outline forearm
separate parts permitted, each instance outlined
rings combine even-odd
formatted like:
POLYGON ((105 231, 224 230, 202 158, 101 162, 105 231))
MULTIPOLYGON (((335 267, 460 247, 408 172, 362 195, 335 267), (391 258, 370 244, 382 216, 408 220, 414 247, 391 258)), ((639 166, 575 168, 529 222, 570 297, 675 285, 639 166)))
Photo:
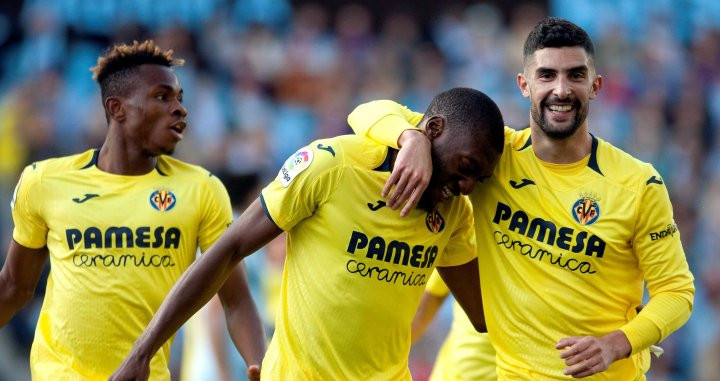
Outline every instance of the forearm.
POLYGON ((19 309, 20 309, 31 300, 34 293, 34 289, 26 289, 20 290, 7 280, 7 277, 4 271, 0 273, 0 327, 1 327, 8 323, 19 309))
POLYGON ((173 287, 146 329, 136 342, 129 356, 137 356, 149 360, 159 349, 182 325, 186 321, 215 295, 222 285, 232 267, 231 256, 218 252, 214 253, 208 252, 192 264, 173 287))
POLYGON ((627 337, 632 347, 632 355, 647 348, 651 345, 656 344, 664 339, 670 334, 682 326, 689 318, 692 308, 693 290, 684 290, 680 291, 663 293, 653 296, 637 317, 626 324, 620 329, 627 337))
POLYGON ((243 358, 248 366, 253 365, 261 365, 266 349, 266 343, 264 329, 257 309, 255 304, 251 298, 245 298, 238 308, 226 312, 227 327, 236 348, 243 358))
POLYGON ((31 300, 47 259, 48 253, 45 247, 38 249, 33 249, 22 246, 13 240, 10 244, 5 262, 0 273, 0 326, 4 326, 14 315, 19 310, 31 300))

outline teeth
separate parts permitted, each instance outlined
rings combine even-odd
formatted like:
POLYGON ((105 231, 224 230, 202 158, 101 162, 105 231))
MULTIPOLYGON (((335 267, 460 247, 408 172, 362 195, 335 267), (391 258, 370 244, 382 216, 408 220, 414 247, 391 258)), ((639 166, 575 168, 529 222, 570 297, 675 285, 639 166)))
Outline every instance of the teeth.
POLYGON ((551 105, 547 107, 554 112, 566 112, 572 110, 572 106, 570 105, 551 105))
POLYGON ((444 198, 450 198, 452 195, 452 193, 448 186, 444 186, 442 189, 442 191, 444 198))

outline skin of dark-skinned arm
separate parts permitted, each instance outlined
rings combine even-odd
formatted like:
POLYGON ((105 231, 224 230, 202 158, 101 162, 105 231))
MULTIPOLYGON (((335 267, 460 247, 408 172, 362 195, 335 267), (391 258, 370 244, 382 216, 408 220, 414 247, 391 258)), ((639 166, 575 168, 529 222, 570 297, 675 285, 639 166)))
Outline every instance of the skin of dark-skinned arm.
POLYGON ((426 291, 423 294, 418 308, 411 324, 411 341, 413 345, 423 336, 427 328, 446 299, 448 295, 438 296, 426 291))
POLYGON ((48 251, 46 247, 38 249, 33 249, 23 246, 12 240, 9 247, 5 263, 0 273, 0 327, 4 326, 14 315, 14 314, 32 299, 36 287, 48 257, 48 251))
POLYGON ((465 312, 476 330, 482 333, 487 331, 484 314, 480 289, 480 284, 478 262, 477 257, 469 262, 463 265, 447 267, 438 267, 437 270, 459 304, 465 312))
POLYGON ((146 380, 149 375, 149 366, 151 358, 174 333, 222 287, 230 273, 244 257, 256 251, 283 231, 265 215, 260 199, 256 199, 222 236, 216 243, 188 268, 171 290, 145 330, 135 343, 129 355, 109 380, 146 380))
POLYGON ((228 330, 235 346, 246 362, 248 369, 253 366, 260 368, 266 350, 266 346, 264 330, 259 313, 250 293, 247 276, 247 272, 242 262, 233 269, 228 278, 220 289, 218 295, 223 307, 228 330))

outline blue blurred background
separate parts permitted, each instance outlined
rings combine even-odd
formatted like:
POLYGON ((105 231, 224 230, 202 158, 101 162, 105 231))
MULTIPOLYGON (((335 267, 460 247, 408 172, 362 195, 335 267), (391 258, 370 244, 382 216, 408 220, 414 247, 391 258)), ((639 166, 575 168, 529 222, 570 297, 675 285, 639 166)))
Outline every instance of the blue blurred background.
MULTIPOLYGON (((7 247, 13 230, 8 202, 22 167, 34 161, 100 146, 107 129, 98 90, 88 69, 110 43, 154 38, 163 48, 173 48, 187 63, 177 71, 184 89, 190 127, 175 156, 213 170, 225 181, 238 212, 276 172, 286 157, 312 139, 350 133, 345 117, 359 102, 388 97, 423 112, 433 95, 452 86, 474 87, 487 93, 499 104, 507 124, 517 129, 528 126, 529 106, 514 83, 521 66, 522 44, 532 26, 546 14, 568 18, 588 30, 596 45, 596 66, 605 81, 600 97, 590 104, 590 131, 656 167, 668 184, 687 257, 696 280, 695 310, 688 324, 664 342, 665 355, 653 361, 650 380, 720 380, 720 2, 713 0, 560 0, 520 2, 371 1, 199 0, 11 0, 0 3, 0 247, 7 247)), ((175 369, 185 366, 182 379, 242 379, 241 361, 226 340, 215 303, 198 316, 198 323, 176 341, 175 369)), ((36 298, 0 332, 0 380, 29 380, 27 358, 45 284, 41 279, 36 298)), ((254 290, 270 332, 284 253, 283 242, 278 240, 248 261, 254 290)), ((426 336, 412 351, 411 368, 416 380, 426 379, 451 317, 445 308, 426 336)))

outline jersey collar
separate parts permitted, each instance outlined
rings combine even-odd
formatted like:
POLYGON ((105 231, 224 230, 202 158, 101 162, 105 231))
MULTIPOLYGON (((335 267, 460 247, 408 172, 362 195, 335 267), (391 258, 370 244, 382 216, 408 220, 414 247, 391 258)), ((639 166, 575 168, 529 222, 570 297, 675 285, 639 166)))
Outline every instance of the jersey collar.
MULTIPOLYGON (((603 176, 605 176, 600 169, 598 164, 597 157, 597 152, 599 141, 594 135, 590 133, 592 140, 590 157, 588 161, 588 167, 603 176)), ((520 151, 524 150, 532 145, 531 136, 528 136, 528 138, 524 145, 516 151, 520 151)))
MULTIPOLYGON (((83 167, 80 169, 87 169, 97 165, 99 154, 100 148, 93 150, 93 154, 91 159, 89 163, 88 163, 83 167)), ((159 161, 159 159, 156 163, 155 170, 162 176, 167 176, 159 167, 157 164, 159 161)))

